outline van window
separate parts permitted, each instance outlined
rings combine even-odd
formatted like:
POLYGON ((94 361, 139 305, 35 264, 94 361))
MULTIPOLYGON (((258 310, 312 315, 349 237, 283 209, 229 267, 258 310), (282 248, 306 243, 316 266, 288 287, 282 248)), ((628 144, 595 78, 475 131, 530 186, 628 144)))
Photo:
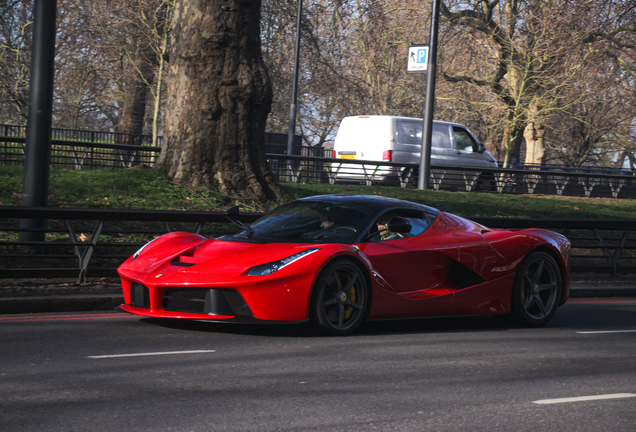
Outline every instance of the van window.
POLYGON ((434 122, 433 127, 431 143, 432 147, 445 148, 450 148, 452 147, 450 138, 449 134, 449 130, 448 126, 436 124, 434 122))
MULTIPOLYGON (((420 145, 422 138, 422 123, 410 121, 396 121, 396 142, 403 144, 415 144, 420 145)), ((448 126, 433 123, 432 140, 432 147, 445 148, 452 148, 448 126)))
POLYGON ((415 122, 411 121, 397 121, 396 128, 396 142, 404 144, 421 144, 422 130, 422 123, 415 122))
POLYGON ((460 150, 469 151, 476 151, 477 147, 477 144, 467 131, 465 129, 457 127, 453 127, 453 137, 456 145, 456 149, 460 150))

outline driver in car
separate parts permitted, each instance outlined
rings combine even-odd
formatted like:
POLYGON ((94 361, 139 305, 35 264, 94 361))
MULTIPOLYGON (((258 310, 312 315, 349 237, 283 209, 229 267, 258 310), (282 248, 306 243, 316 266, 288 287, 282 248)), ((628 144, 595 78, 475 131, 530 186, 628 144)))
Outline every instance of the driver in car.
POLYGON ((382 241, 398 239, 405 237, 399 233, 395 233, 389 230, 388 225, 389 221, 393 218, 391 214, 387 214, 380 217, 376 223, 378 230, 380 234, 380 240, 382 241))
POLYGON ((330 237, 335 235, 335 229, 339 226, 336 218, 334 214, 330 212, 321 215, 321 223, 320 228, 316 231, 308 233, 302 236, 305 238, 317 239, 321 237, 330 237))
POLYGON ((325 213, 321 218, 321 227, 320 225, 321 230, 329 229, 333 229, 337 226, 336 219, 333 213, 325 213))

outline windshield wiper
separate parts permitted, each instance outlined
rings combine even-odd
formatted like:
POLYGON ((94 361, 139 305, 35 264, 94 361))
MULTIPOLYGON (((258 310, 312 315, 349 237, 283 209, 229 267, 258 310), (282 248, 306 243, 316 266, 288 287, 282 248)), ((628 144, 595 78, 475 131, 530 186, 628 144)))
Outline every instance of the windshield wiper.
POLYGON ((237 218, 239 214, 239 206, 231 206, 225 213, 226 218, 232 222, 239 227, 248 232, 248 238, 257 238, 257 236, 253 229, 247 224, 240 222, 237 218))

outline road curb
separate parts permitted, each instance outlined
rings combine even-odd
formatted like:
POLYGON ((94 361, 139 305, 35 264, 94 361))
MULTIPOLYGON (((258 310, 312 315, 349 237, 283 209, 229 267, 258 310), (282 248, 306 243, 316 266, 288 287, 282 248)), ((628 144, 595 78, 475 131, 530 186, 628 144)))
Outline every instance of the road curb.
POLYGON ((95 296, 67 295, 65 296, 39 297, 28 297, 0 298, 0 314, 50 313, 51 312, 75 312, 88 311, 111 310, 125 302, 123 296, 95 296))
POLYGON ((621 297, 636 297, 636 287, 613 287, 611 288, 581 288, 574 290, 570 290, 570 298, 598 298, 621 297))

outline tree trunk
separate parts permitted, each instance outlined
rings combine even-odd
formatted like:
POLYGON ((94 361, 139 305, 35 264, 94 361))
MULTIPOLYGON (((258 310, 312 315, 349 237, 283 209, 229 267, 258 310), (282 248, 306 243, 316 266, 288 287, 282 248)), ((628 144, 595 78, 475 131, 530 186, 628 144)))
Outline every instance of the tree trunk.
MULTIPOLYGON (((152 82, 154 73, 154 66, 152 62, 154 59, 154 55, 148 46, 144 44, 142 52, 138 54, 135 58, 131 59, 131 66, 134 70, 130 72, 129 77, 126 82, 122 111, 122 115, 116 128, 116 132, 126 134, 143 135, 144 123, 149 90, 149 86, 152 82)), ((127 141, 122 144, 140 145, 142 142, 138 142, 127 141)))
MULTIPOLYGON (((152 125, 152 146, 157 146, 158 128, 159 113, 161 108, 163 87, 163 79, 166 62, 163 56, 159 60, 159 68, 157 78, 155 95, 154 100, 153 122, 152 125)), ((165 52, 165 46, 168 44, 164 44, 164 54, 165 52)))
POLYGON ((543 138, 545 133, 545 128, 542 120, 536 116, 537 108, 531 107, 530 111, 531 119, 526 125, 523 136, 524 136, 526 143, 526 149, 525 164, 532 164, 541 165, 545 151, 543 138))
POLYGON ((178 183, 189 186, 207 188, 231 197, 261 201, 277 199, 282 195, 269 174, 265 157, 264 131, 266 119, 271 107, 272 97, 271 83, 263 62, 260 41, 260 0, 210 0, 206 1, 178 0, 175 9, 170 61, 164 144, 158 166, 166 168, 169 176, 178 183))

